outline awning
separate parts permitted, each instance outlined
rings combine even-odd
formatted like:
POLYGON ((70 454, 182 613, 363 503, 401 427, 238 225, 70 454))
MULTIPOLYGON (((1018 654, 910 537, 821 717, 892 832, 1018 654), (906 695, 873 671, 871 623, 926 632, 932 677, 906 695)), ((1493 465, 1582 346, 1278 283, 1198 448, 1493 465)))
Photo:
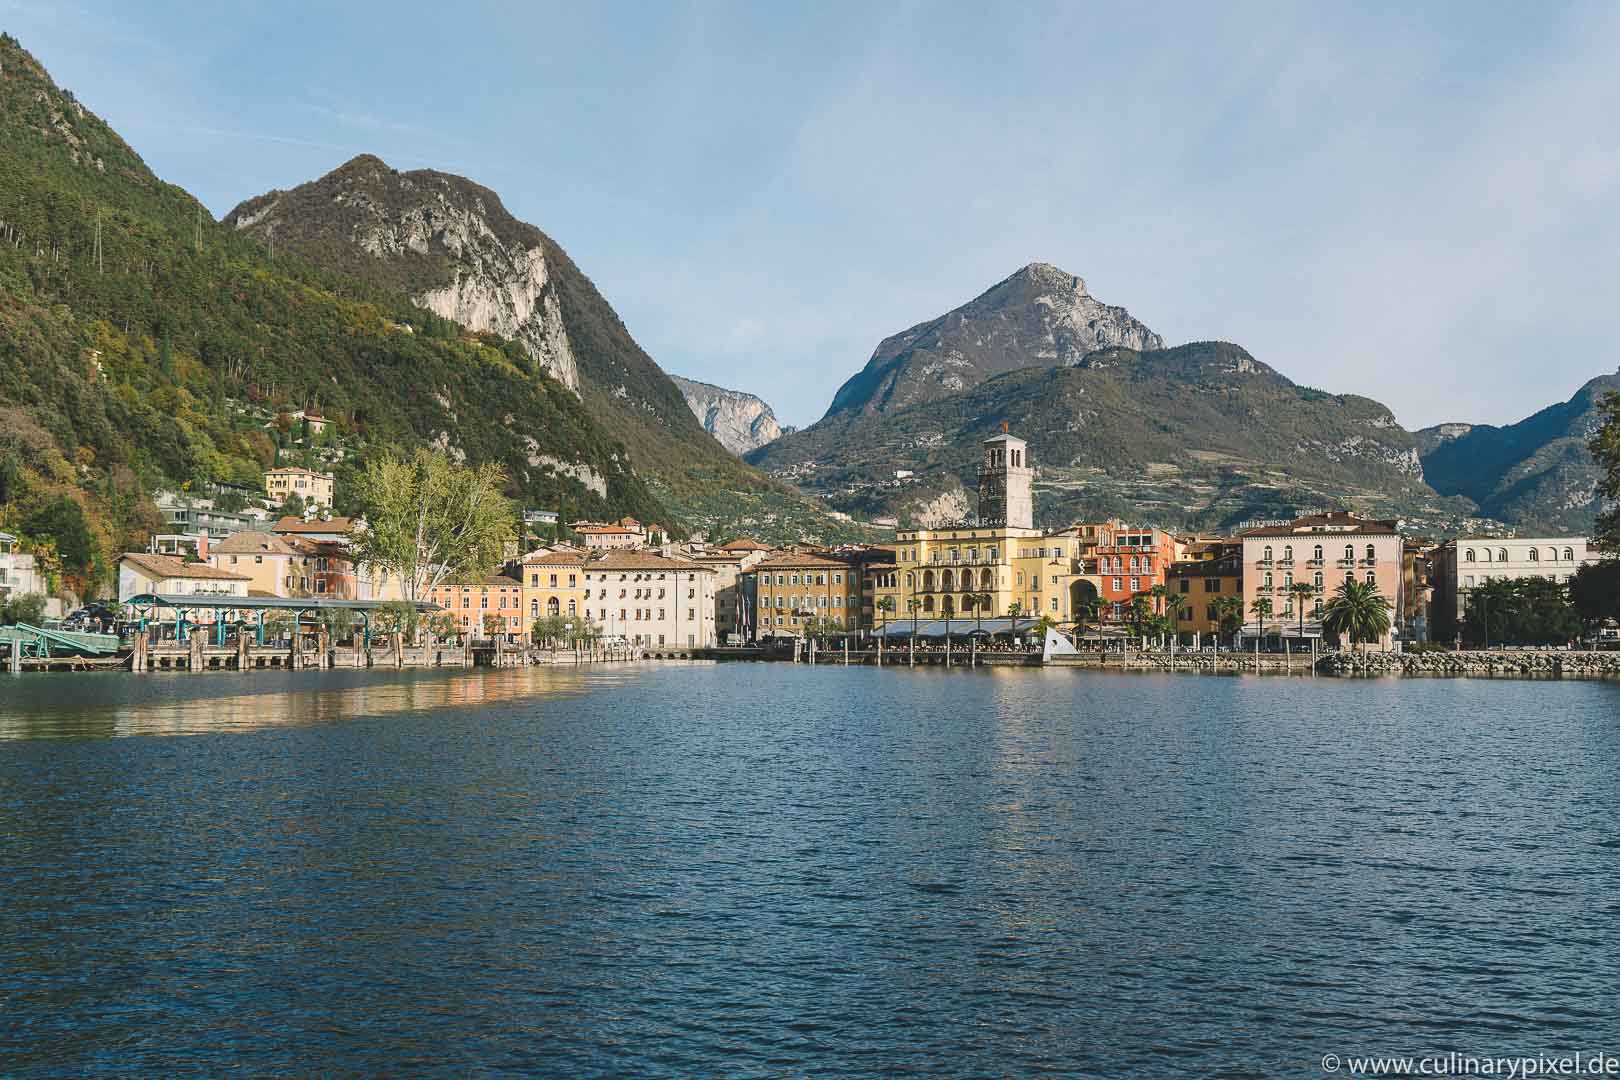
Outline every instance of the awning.
POLYGON ((952 618, 948 623, 942 619, 919 620, 914 631, 912 622, 909 618, 892 621, 881 632, 881 636, 888 638, 944 638, 948 634, 954 638, 966 638, 982 631, 981 636, 1030 633, 1038 620, 1031 618, 1021 617, 1016 620, 1008 617, 988 618, 976 620, 970 616, 965 618, 952 618))
MULTIPOLYGON (((185 596, 168 596, 157 594, 138 594, 120 602, 123 606, 146 607, 164 607, 173 609, 318 611, 335 610, 370 612, 389 609, 398 605, 401 601, 359 600, 324 597, 294 598, 200 594, 185 596)), ((420 601, 415 604, 417 612, 435 612, 443 609, 435 605, 420 601)))

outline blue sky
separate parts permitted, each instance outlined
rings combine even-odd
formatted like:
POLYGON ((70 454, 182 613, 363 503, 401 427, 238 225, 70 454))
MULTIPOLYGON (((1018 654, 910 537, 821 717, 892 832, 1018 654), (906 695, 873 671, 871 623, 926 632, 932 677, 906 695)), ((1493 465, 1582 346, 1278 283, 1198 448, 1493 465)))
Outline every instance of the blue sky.
POLYGON ((364 151, 402 167, 459 171, 499 191, 509 209, 562 242, 664 369, 762 394, 788 423, 811 423, 883 336, 949 310, 1030 261, 1052 262, 1084 277, 1097 297, 1123 306, 1171 341, 1230 339, 1300 383, 1379 398, 1410 428, 1445 420, 1516 421, 1620 363, 1610 343, 1620 276, 1620 7, 1445 5, 722 4, 496 5, 316 4, 70 3, 0 0, 0 23, 139 150, 158 174, 193 191, 219 216, 246 196, 312 179, 364 151))

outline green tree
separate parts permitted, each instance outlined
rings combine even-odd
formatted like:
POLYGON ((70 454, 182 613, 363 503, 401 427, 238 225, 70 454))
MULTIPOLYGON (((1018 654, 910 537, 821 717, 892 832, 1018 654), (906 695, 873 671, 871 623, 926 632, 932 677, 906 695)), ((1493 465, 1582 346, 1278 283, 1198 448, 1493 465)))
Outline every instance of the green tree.
POLYGON ((1529 645, 1551 645, 1568 643, 1580 636, 1582 617, 1563 584, 1539 576, 1514 579, 1492 579, 1470 591, 1462 629, 1463 638, 1471 643, 1529 645))
POLYGON ((31 539, 53 542, 63 572, 81 586, 93 577, 96 559, 96 544, 83 508, 78 501, 64 494, 50 501, 20 522, 18 531, 31 539))
POLYGON ((1601 562, 1583 565, 1574 576, 1569 587, 1570 599, 1581 618, 1588 624, 1597 624, 1606 619, 1620 620, 1620 559, 1608 559, 1601 562))
POLYGON ((506 542, 512 538, 512 510, 502 492, 507 481, 501 467, 489 461, 475 468, 457 463, 441 452, 421 447, 408 457, 389 450, 371 459, 359 476, 355 495, 365 526, 355 528, 349 540, 356 565, 382 569, 400 577, 405 601, 414 605, 447 579, 482 579, 500 565, 506 542))
POLYGON ((1260 597, 1251 603, 1249 611, 1256 616, 1259 624, 1260 637, 1263 641, 1265 634, 1265 621, 1273 615, 1273 601, 1268 597, 1260 597))
POLYGON ((1601 423, 1589 443, 1589 449, 1599 465, 1605 471, 1597 489, 1609 502, 1610 508, 1598 517, 1594 530, 1594 541, 1601 547, 1610 551, 1620 551, 1620 393, 1608 393, 1601 403, 1601 423))
POLYGON ((1303 628, 1306 604, 1315 596, 1315 586, 1307 582, 1298 581, 1289 586, 1288 592, 1297 609, 1298 618, 1299 638, 1303 641, 1303 628))
POLYGON ((1339 638, 1347 637, 1352 644, 1361 644, 1363 653, 1367 643, 1381 639, 1391 627, 1390 601, 1379 592, 1376 583, 1346 579, 1324 609, 1323 626, 1324 634, 1339 638))
POLYGON ((1225 633, 1235 641, 1237 635, 1242 629, 1244 609, 1243 601, 1240 597, 1228 595, 1219 597, 1215 602, 1220 630, 1225 633))
POLYGON ((1187 608, 1188 604, 1186 597, 1178 593, 1171 593, 1165 599, 1165 614, 1164 621, 1167 634, 1174 637, 1179 637, 1179 621, 1181 613, 1187 608))
POLYGON ((38 626, 43 619, 46 606, 46 598, 37 592, 28 594, 10 595, 0 601, 0 625, 14 625, 20 623, 38 626))
POLYGON ((880 637, 886 626, 888 619, 896 609, 896 602, 893 595, 885 595, 877 599, 874 604, 880 624, 880 637))

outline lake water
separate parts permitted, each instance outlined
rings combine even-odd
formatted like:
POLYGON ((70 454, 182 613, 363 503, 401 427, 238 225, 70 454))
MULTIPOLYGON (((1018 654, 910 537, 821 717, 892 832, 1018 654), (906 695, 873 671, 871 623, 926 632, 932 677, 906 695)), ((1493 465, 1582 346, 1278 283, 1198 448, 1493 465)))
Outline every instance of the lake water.
POLYGON ((666 665, 482 672, 24 676, 0 682, 0 1070, 11 1076, 486 1075, 747 1077, 825 1075, 1320 1076, 1323 1055, 1620 1051, 1620 685, 1588 682, 1365 681, 1016 670, 916 671, 758 664, 666 665))

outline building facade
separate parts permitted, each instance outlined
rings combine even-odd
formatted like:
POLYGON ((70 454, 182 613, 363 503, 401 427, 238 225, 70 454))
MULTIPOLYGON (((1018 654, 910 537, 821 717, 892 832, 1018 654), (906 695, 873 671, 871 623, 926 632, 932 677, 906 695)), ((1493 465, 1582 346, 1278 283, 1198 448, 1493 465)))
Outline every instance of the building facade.
POLYGON ((291 495, 298 495, 306 505, 329 508, 333 505, 335 490, 334 474, 320 473, 303 467, 287 466, 269 469, 264 474, 265 489, 271 503, 277 506, 284 504, 291 495))
POLYGON ((605 553, 585 566, 586 604, 585 617, 598 625, 609 638, 622 638, 642 647, 712 647, 715 643, 714 571, 708 567, 647 552, 618 550, 605 553))
POLYGON ((1175 611, 1173 621, 1179 638, 1195 645, 1222 636, 1226 609, 1235 606, 1239 625, 1244 621, 1244 572, 1243 547, 1240 542, 1216 539, 1188 541, 1184 546, 1181 559, 1170 564, 1166 570, 1167 612, 1175 611), (1179 606, 1172 598, 1179 598, 1179 606))
POLYGON ((1349 512, 1332 512, 1301 517, 1288 525, 1255 529, 1242 533, 1245 636, 1299 635, 1302 615, 1304 637, 1320 637, 1324 607, 1345 580, 1373 583, 1390 603, 1391 631, 1378 644, 1387 648, 1403 630, 1404 542, 1395 521, 1363 519, 1349 512), (1263 597, 1271 602, 1271 613, 1262 621, 1254 612, 1254 603, 1263 597), (1311 586, 1311 596, 1296 598, 1291 590, 1297 582, 1311 586))
POLYGON ((586 558, 581 552, 565 550, 538 550, 524 557, 519 568, 523 589, 522 596, 524 616, 531 627, 537 619, 555 617, 576 623, 574 629, 584 629, 587 592, 585 577, 586 558))
POLYGON ((1491 580, 1537 577, 1567 584, 1583 565, 1600 560, 1600 556, 1592 550, 1587 537, 1550 537, 1498 538, 1469 536, 1443 542, 1430 553, 1429 583, 1432 589, 1431 608, 1434 640, 1447 642, 1455 641, 1468 610, 1471 591, 1491 580))
POLYGON ((427 602, 438 606, 453 619, 460 632, 482 639, 491 633, 498 633, 513 641, 523 639, 528 628, 524 622, 522 583, 516 578, 502 573, 476 579, 452 580, 428 590, 427 602))
POLYGON ((123 603, 138 595, 149 594, 172 600, 191 598, 207 600, 223 597, 247 597, 250 578, 246 575, 216 568, 206 563, 193 563, 166 556, 143 553, 124 553, 118 561, 119 602, 123 603))
POLYGON ((754 578, 757 637, 798 637, 814 632, 841 632, 859 629, 862 588, 862 574, 858 562, 820 554, 783 552, 762 560, 747 573, 754 578))

